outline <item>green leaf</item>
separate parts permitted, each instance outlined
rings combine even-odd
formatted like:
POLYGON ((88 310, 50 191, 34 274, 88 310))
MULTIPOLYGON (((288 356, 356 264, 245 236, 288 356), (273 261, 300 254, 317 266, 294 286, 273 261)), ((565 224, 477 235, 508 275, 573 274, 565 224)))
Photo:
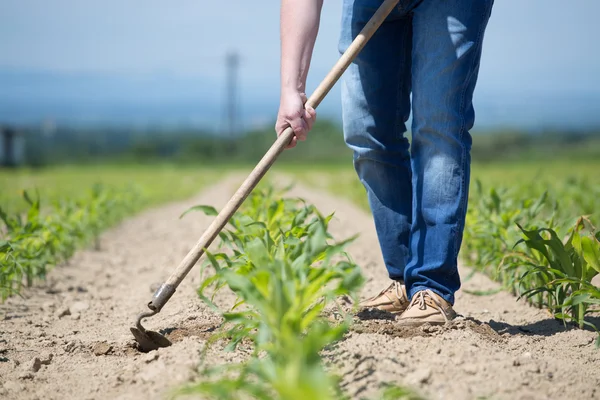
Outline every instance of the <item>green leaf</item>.
POLYGON ((465 293, 476 296, 487 296, 496 294, 502 291, 502 288, 496 288, 498 289, 480 290, 463 290, 465 293))
POLYGON ((6 252, 10 249, 12 249, 11 245, 8 241, 2 240, 4 241, 0 241, 0 252, 6 252))
POLYGON ((600 242, 594 238, 593 240, 589 237, 585 236, 581 238, 581 242, 582 254, 587 264, 599 273, 600 273, 600 242))
POLYGON ((218 212, 214 207, 205 205, 197 205, 190 208, 181 214, 179 218, 183 218, 186 214, 191 213, 189 212, 199 211, 203 212, 205 215, 210 216, 217 216, 218 212))

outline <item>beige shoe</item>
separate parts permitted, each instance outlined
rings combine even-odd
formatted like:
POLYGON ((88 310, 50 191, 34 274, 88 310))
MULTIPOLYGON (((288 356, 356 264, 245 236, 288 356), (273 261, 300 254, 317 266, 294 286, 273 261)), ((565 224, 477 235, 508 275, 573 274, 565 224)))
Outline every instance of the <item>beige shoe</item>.
POLYGON ((364 309, 373 308, 396 314, 401 314, 407 309, 408 303, 405 286, 399 282, 393 281, 389 287, 383 290, 378 294, 359 303, 359 306, 364 309))
POLYGON ((413 297, 406 311, 398 318, 398 323, 402 325, 413 326, 428 323, 438 325, 442 325, 455 318, 456 314, 451 305, 437 294, 430 290, 423 290, 416 293, 413 297))

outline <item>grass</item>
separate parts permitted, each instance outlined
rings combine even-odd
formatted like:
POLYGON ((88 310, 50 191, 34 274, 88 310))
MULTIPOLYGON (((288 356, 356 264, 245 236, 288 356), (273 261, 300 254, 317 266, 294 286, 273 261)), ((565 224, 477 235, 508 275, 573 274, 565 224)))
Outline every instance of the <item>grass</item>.
POLYGON ((198 192, 204 187, 214 181, 226 171, 235 167, 221 167, 217 170, 212 168, 192 166, 178 166, 166 164, 150 164, 146 165, 80 165, 53 167, 41 169, 0 169, 0 205, 9 213, 27 211, 28 205, 22 201, 22 190, 34 192, 37 190, 46 204, 63 199, 80 197, 83 193, 95 184, 100 184, 113 188, 125 189, 130 186, 135 186, 144 200, 144 207, 156 205, 186 198, 198 192))
MULTIPOLYGON (((478 179, 486 188, 498 186, 502 187, 521 186, 527 185, 527 191, 534 197, 540 195, 544 190, 551 189, 559 190, 577 180, 596 182, 600 168, 600 160, 593 161, 587 160, 581 161, 570 159, 559 159, 554 161, 531 161, 480 163, 473 163, 471 169, 471 180, 472 186, 478 179)), ((364 189, 358 180, 352 166, 351 159, 347 164, 307 166, 303 165, 284 166, 279 168, 282 172, 288 172, 302 182, 321 189, 325 189, 344 197, 368 211, 368 204, 364 189)), ((593 204, 599 205, 595 209, 600 211, 600 198, 590 199, 593 204)), ((475 191, 471 190, 471 198, 475 191)))

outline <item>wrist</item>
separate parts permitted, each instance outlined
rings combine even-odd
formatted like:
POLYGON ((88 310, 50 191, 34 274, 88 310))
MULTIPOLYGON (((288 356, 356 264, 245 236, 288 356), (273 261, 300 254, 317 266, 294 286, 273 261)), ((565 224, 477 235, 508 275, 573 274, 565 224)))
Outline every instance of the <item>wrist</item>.
POLYGON ((282 95, 291 94, 295 94, 304 93, 305 89, 305 84, 301 82, 295 81, 293 82, 282 82, 281 87, 281 93, 282 95))

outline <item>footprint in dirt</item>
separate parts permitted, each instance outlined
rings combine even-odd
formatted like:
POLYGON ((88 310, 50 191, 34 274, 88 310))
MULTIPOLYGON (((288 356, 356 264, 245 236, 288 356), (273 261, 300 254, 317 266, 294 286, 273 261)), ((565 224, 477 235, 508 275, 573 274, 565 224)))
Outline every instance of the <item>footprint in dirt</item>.
POLYGON ((384 311, 374 309, 372 310, 364 310, 356 314, 354 324, 350 327, 350 331, 356 333, 363 334, 373 333, 387 335, 392 337, 405 338, 420 337, 437 336, 453 330, 469 330, 485 338, 493 341, 497 341, 502 339, 498 333, 486 323, 480 321, 471 317, 458 316, 454 320, 450 321, 443 325, 424 324, 419 326, 403 326, 397 323, 395 315, 384 311))

